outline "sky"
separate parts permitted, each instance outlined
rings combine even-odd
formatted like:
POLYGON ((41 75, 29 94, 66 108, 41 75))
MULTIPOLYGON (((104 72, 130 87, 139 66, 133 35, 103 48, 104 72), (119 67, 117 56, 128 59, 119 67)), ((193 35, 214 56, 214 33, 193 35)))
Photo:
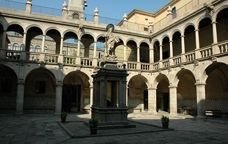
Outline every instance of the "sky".
MULTIPOLYGON (((88 7, 86 7, 85 12, 87 14, 93 15, 93 12, 96 7, 99 9, 100 15, 100 16, 105 17, 116 19, 122 19, 122 18, 125 12, 126 14, 130 13, 133 9, 137 9, 144 10, 150 12, 155 12, 167 4, 170 0, 87 0, 88 7)), ((34 5, 38 5, 48 7, 60 9, 62 8, 62 5, 64 0, 32 0, 32 2, 34 5)), ((24 2, 27 0, 14 0, 12 1, 24 2)))

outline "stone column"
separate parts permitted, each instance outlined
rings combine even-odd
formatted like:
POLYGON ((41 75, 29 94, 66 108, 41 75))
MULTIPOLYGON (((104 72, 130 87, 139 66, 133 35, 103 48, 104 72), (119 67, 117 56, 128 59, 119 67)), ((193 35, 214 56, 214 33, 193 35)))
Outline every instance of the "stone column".
POLYGON ((31 14, 32 8, 32 0, 27 0, 26 5, 26 9, 25 13, 27 14, 31 14))
POLYGON ((217 30, 217 25, 216 27, 217 22, 215 20, 213 23, 212 21, 213 35, 213 40, 212 51, 213 55, 218 54, 219 54, 219 48, 217 44, 218 43, 217 30))
POLYGON ((128 93, 129 88, 126 84, 126 106, 129 106, 129 102, 128 93))
POLYGON ((152 48, 150 48, 150 63, 154 63, 154 49, 152 48))
POLYGON ((91 85, 90 88, 90 107, 92 107, 93 103, 93 91, 94 93, 93 89, 93 85, 91 85))
POLYGON ((173 115, 177 115, 177 87, 175 86, 169 86, 170 96, 170 114, 173 115))
POLYGON ((81 39, 78 39, 77 52, 77 57, 80 57, 80 45, 81 39))
POLYGON ((97 43, 98 42, 94 41, 94 47, 93 58, 97 58, 97 54, 96 56, 97 50, 97 43))
POLYGON ((140 60, 140 47, 137 47, 137 61, 139 64, 140 60))
POLYGON ((173 65, 173 58, 172 60, 173 56, 173 41, 170 41, 170 53, 169 64, 170 66, 173 65))
POLYGON ((157 103, 156 99, 157 101, 156 96, 156 90, 158 89, 154 88, 149 88, 148 91, 148 105, 149 111, 153 113, 154 114, 158 113, 157 112, 157 103))
POLYGON ((45 41, 46 35, 43 35, 42 39, 42 43, 41 52, 44 53, 45 41))
POLYGON ((61 81, 57 81, 56 86, 56 97, 55 112, 56 114, 60 114, 62 111, 62 92, 63 82, 61 81))
POLYGON ((19 79, 17 85, 17 91, 16 106, 16 113, 19 114, 23 114, 23 110, 24 100, 24 80, 23 79, 19 79))
POLYGON ((124 61, 127 61, 126 55, 127 47, 128 46, 124 45, 124 61))
POLYGON ((67 5, 65 0, 62 6, 62 15, 65 20, 67 17, 67 5))
POLYGON ((212 22, 213 34, 213 44, 217 44, 218 43, 217 34, 217 25, 216 27, 217 22, 215 21, 212 22))
POLYGON ((181 63, 186 62, 185 51, 185 35, 182 35, 181 38, 181 55, 182 53, 181 58, 181 62, 183 62, 181 63))
POLYGON ((206 83, 197 82, 195 85, 196 85, 197 102, 197 116, 200 117, 204 117, 205 105, 206 94, 205 93, 205 87, 206 83))
POLYGON ((64 37, 61 37, 60 44, 60 55, 64 54, 63 53, 63 43, 64 37))
POLYGON ((196 48, 195 55, 196 59, 200 58, 201 57, 200 54, 200 50, 199 52, 200 46, 199 34, 199 30, 197 29, 195 30, 195 34, 196 48))
POLYGON ((162 51, 163 46, 161 44, 160 46, 159 49, 160 47, 159 51, 160 55, 160 59, 158 60, 162 61, 163 59, 163 51, 162 53, 163 49, 162 51))

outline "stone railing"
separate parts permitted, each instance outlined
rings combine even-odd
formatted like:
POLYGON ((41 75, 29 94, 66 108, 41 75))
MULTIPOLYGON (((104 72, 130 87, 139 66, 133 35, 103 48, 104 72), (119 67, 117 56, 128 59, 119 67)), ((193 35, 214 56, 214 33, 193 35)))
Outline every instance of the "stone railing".
POLYGON ((137 62, 127 62, 127 69, 130 70, 137 70, 137 62))
POLYGON ((57 64, 58 62, 58 55, 49 54, 45 54, 45 62, 51 64, 57 64))
POLYGON ((92 65, 92 63, 93 59, 89 58, 81 58, 81 65, 83 66, 87 66, 91 67, 92 65))
POLYGON ((63 63, 67 65, 75 65, 76 63, 76 57, 70 56, 64 56, 63 59, 63 63))
MULTIPOLYGON (((214 56, 220 56, 227 55, 228 51, 228 41, 224 41, 217 44, 185 53, 185 54, 178 55, 174 57, 153 63, 145 63, 126 61, 118 61, 119 65, 119 68, 122 68, 122 64, 126 64, 126 69, 132 71, 149 71, 153 70, 158 71, 156 70, 163 69, 161 70, 167 69, 171 67, 176 67, 179 65, 192 63, 196 60, 202 61, 203 60, 208 59, 214 56)), ((12 50, 0 49, 0 56, 1 60, 4 59, 10 61, 18 61, 22 60, 24 61, 40 63, 40 62, 44 62, 48 64, 55 64, 62 63, 65 65, 70 65, 68 66, 76 65, 84 67, 97 67, 97 68, 101 67, 101 63, 104 59, 84 58, 73 56, 66 56, 54 54, 41 53, 35 52, 30 52, 18 51, 12 50)))
POLYGON ((225 41, 223 42, 218 45, 219 49, 219 53, 222 54, 227 53, 228 51, 228 41, 225 41))

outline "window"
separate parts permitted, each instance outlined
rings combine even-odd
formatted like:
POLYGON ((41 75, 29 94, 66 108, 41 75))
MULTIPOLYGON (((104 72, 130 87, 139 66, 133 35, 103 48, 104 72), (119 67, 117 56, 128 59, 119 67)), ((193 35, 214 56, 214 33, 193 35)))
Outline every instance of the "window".
POLYGON ((40 94, 44 94, 46 91, 46 81, 36 81, 35 84, 35 93, 40 94))
POLYGON ((171 13, 172 11, 172 15, 174 19, 176 16, 176 7, 173 7, 171 13))
POLYGON ((148 27, 144 27, 144 31, 148 31, 149 30, 148 27))
POLYGON ((79 14, 78 13, 74 13, 72 16, 73 19, 79 19, 79 14))

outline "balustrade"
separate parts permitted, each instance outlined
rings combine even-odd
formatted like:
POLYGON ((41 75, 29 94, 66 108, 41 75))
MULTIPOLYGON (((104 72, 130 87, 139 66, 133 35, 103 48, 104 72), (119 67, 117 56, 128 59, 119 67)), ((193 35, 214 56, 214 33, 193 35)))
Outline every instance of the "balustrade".
POLYGON ((137 68, 137 62, 128 62, 127 65, 127 69, 132 70, 136 70, 137 68))
POLYGON ((58 62, 58 55, 45 54, 45 61, 46 63, 57 64, 58 62))
POLYGON ((173 63, 174 65, 178 65, 181 64, 181 56, 178 56, 173 58, 173 63))
POLYGON ((185 53, 186 61, 187 62, 193 62, 195 59, 195 52, 194 51, 186 54, 185 53))
POLYGON ((228 41, 224 41, 226 42, 222 42, 222 43, 218 45, 220 54, 227 53, 228 51, 228 41))
POLYGON ((84 66, 92 66, 92 59, 88 58, 81 58, 81 65, 84 66))
POLYGON ((208 47, 204 48, 202 50, 200 49, 201 58, 206 58, 212 56, 212 47, 208 47))

